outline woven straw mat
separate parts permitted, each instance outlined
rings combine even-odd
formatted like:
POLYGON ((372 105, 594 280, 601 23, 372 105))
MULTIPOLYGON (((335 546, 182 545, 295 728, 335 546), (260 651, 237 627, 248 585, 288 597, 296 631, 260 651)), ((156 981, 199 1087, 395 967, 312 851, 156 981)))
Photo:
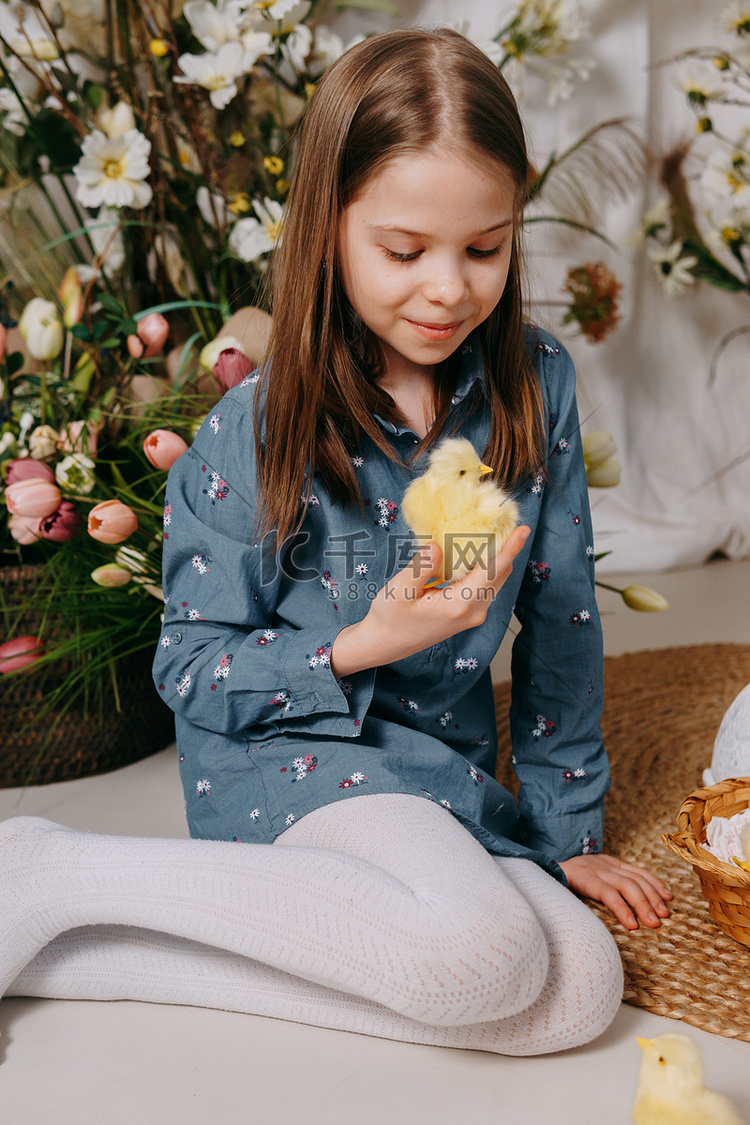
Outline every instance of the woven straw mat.
MULTIPOLYGON (((696 875, 689 864, 664 848, 660 834, 676 830, 678 812, 684 798, 702 785, 702 770, 710 764, 715 736, 725 711, 750 679, 750 645, 720 644, 669 648, 605 658, 604 738, 611 764, 612 787, 606 798, 605 851, 647 868, 663 880, 673 893, 670 917, 655 931, 642 927, 633 932, 625 930, 603 906, 588 903, 613 933, 623 960, 625 975, 624 1001, 659 1015, 678 1019, 712 1033, 750 1042, 750 950, 723 933, 712 921, 696 875)), ((509 761, 509 683, 494 687, 500 749, 497 778, 515 792, 518 788, 509 761)))

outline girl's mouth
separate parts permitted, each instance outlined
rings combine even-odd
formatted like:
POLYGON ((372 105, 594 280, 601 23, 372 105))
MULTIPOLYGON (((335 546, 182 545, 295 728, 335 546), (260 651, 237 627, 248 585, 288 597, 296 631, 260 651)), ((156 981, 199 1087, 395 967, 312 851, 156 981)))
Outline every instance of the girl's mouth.
POLYGON ((460 321, 449 323, 427 323, 410 320, 408 322, 414 329, 419 334, 426 339, 434 341, 441 341, 448 340, 459 331, 464 321, 460 321))

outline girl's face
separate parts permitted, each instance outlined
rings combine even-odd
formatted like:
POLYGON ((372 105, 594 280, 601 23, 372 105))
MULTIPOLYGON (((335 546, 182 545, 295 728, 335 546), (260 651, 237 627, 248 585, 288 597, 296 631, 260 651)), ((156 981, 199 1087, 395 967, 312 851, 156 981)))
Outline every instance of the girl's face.
POLYGON ((395 158, 367 181, 363 191, 343 210, 338 229, 337 256, 344 289, 353 308, 383 345, 388 383, 421 372, 446 359, 495 308, 505 288, 510 262, 515 211, 515 186, 507 169, 481 156, 434 148, 395 158))

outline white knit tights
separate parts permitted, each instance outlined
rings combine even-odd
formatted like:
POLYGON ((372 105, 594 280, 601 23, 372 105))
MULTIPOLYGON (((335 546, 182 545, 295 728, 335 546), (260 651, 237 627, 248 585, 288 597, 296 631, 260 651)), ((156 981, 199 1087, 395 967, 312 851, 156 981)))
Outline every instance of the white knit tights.
POLYGON ((420 797, 384 794, 359 796, 319 809, 300 820, 271 846, 202 841, 105 836, 75 831, 35 818, 18 817, 0 825, 0 994, 90 999, 130 999, 223 1008, 406 1041, 527 1055, 579 1045, 599 1035, 613 1018, 621 998, 622 972, 616 945, 603 925, 571 894, 530 861, 492 857, 447 811, 420 797))

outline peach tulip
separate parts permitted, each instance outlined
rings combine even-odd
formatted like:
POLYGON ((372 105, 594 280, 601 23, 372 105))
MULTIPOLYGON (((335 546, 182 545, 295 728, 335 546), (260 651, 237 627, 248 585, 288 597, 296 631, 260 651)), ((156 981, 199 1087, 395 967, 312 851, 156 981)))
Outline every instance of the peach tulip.
POLYGON ((158 313, 150 313, 140 320, 137 327, 137 335, 145 346, 144 357, 152 357, 162 352, 169 333, 169 323, 165 317, 158 313))
POLYGON ((56 510, 61 502, 61 494, 57 485, 45 479, 36 477, 19 480, 6 487, 6 501, 8 509, 11 514, 42 519, 56 510))
POLYGON ((226 391, 236 386, 254 370, 253 364, 240 350, 232 348, 228 348, 221 351, 213 367, 213 375, 226 391))
POLYGON ((156 468, 167 472, 176 460, 188 449, 188 445, 182 437, 172 431, 157 429, 148 434, 144 441, 143 448, 144 453, 149 462, 156 468))
POLYGON ((21 545, 29 545, 38 541, 40 537, 39 532, 40 520, 37 518, 33 518, 17 515, 11 515, 8 521, 8 529, 13 539, 21 545))
POLYGON ((35 663, 43 653, 43 649, 37 637, 30 635, 23 635, 0 644, 0 673, 8 673, 16 671, 35 663))
POLYGON ((79 421, 72 421, 60 431, 60 451, 67 453, 84 453, 92 457, 96 454, 98 430, 91 422, 79 421))
POLYGON ((81 525, 81 517, 71 501, 63 500, 58 509, 40 521, 39 533, 43 539, 59 543, 66 542, 74 538, 81 525))
POLYGON ((5 480, 6 486, 27 479, 40 479, 52 482, 56 479, 53 470, 47 465, 31 457, 11 459, 7 463, 5 480))
POLYGON ((99 541, 112 544, 121 542, 128 538, 137 528, 138 524, 136 515, 130 507, 115 498, 98 504, 89 512, 88 521, 88 533, 94 538, 99 541))

